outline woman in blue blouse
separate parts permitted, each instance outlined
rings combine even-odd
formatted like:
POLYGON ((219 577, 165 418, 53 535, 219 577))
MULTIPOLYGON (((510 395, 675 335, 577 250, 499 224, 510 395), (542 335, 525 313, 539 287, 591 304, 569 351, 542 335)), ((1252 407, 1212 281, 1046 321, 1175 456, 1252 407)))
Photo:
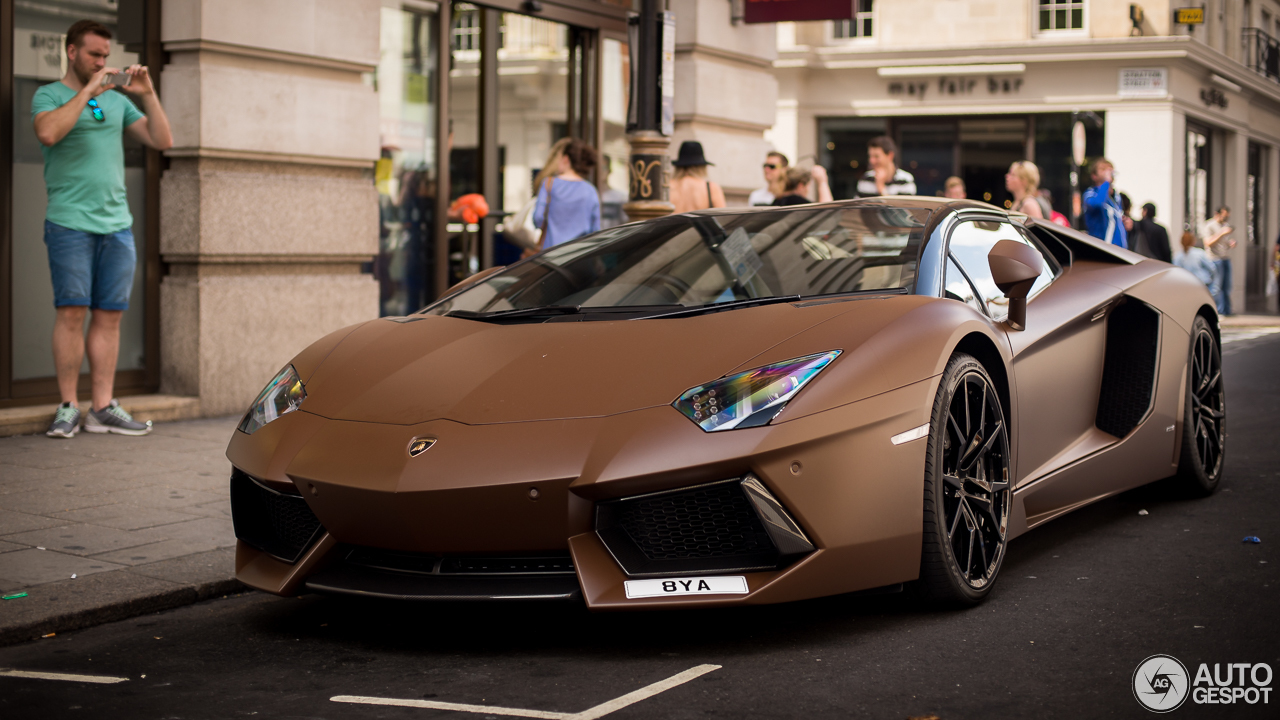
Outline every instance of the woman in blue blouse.
POLYGON ((584 179, 597 164, 597 154, 593 147, 582 140, 565 138, 554 145, 547 166, 538 178, 538 194, 533 219, 536 226, 543 229, 541 248, 546 249, 600 229, 600 204, 597 191, 592 183, 584 179))

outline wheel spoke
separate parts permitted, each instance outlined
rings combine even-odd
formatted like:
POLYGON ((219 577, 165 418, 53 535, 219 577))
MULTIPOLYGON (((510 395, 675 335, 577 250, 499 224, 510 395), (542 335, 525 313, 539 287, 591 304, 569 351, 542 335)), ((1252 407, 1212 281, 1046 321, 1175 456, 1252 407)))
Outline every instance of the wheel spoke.
POLYGON ((1207 381, 1202 381, 1201 388, 1196 394, 1200 399, 1204 398, 1206 394, 1216 387, 1221 376, 1221 372, 1217 371, 1207 381))
POLYGON ((953 521, 949 530, 949 538, 953 540, 960 520, 962 518, 963 514, 962 510, 964 502, 963 496, 959 500, 953 521))
POLYGON ((958 489, 962 489, 964 481, 958 476, 946 474, 944 473, 943 477, 945 482, 953 486, 958 489))
POLYGON ((961 468, 962 472, 970 467, 980 459, 984 458, 987 453, 1003 431, 1003 422, 997 421, 996 426, 980 450, 969 459, 961 468))

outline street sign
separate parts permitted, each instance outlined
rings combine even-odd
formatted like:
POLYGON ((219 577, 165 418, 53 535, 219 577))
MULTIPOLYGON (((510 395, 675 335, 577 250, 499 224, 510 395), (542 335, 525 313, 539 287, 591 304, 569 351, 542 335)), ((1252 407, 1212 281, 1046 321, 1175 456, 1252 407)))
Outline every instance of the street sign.
POLYGON ((1119 83, 1118 94, 1123 97, 1166 97, 1168 92, 1168 73, 1167 68, 1122 68, 1119 72, 1119 83))
POLYGON ((1192 24, 1202 24, 1205 22, 1204 17, 1204 8, 1179 8, 1174 10, 1174 22, 1177 24, 1191 25, 1192 24))
POLYGON ((766 23, 796 21, 839 20, 852 19, 854 3, 850 0, 745 0, 744 23, 766 23))

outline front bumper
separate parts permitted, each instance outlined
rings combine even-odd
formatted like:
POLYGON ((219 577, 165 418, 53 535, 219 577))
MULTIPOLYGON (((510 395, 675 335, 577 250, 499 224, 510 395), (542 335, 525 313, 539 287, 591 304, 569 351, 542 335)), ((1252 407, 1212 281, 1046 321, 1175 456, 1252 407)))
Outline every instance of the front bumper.
POLYGON ((299 410, 248 436, 237 432, 227 453, 234 466, 268 488, 304 501, 324 529, 293 562, 242 539, 237 548, 237 576, 248 585, 284 596, 310 590, 414 599, 581 598, 593 609, 770 603, 849 592, 908 581, 919 575, 925 440, 893 446, 889 437, 928 422, 936 377, 822 413, 758 428, 706 434, 670 407, 650 408, 608 417, 472 426, 446 421, 401 426, 328 420, 299 410), (777 557, 738 565, 648 566, 620 555, 598 512, 622 499, 749 476, 755 477, 812 547, 774 545, 777 557), (443 578, 391 568, 353 568, 348 560, 354 547, 432 557, 525 557, 571 555, 573 575, 443 578), (692 573, 745 575, 746 594, 627 599, 623 583, 638 577, 686 576, 692 573), (431 449, 412 459, 406 451, 412 439, 437 438, 431 449))

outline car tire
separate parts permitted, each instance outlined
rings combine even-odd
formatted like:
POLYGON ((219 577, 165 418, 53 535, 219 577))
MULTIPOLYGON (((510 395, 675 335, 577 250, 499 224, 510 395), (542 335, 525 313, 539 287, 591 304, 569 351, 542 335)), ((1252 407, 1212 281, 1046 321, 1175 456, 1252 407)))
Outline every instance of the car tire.
POLYGON ((990 592, 1005 555, 1011 498, 1009 440, 1006 420, 994 383, 982 364, 968 354, 958 353, 948 361, 933 404, 925 463, 923 540, 918 593, 934 605, 969 606, 980 603, 990 592))
POLYGON ((1222 358, 1219 343, 1208 321, 1203 316, 1197 316, 1192 326, 1185 393, 1180 456, 1177 473, 1178 482, 1182 489, 1196 496, 1208 496, 1216 491, 1222 476, 1225 448, 1225 393, 1222 375, 1222 358))

